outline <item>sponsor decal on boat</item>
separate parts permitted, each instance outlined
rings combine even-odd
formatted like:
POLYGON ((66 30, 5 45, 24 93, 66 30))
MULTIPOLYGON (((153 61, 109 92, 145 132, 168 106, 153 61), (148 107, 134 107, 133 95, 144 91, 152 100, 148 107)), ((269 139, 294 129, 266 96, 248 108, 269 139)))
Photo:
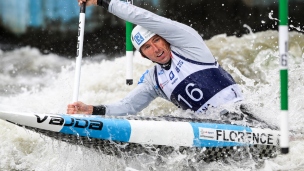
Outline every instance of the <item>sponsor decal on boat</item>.
POLYGON ((251 132, 232 130, 213 129, 211 128, 201 128, 200 126, 199 131, 199 139, 213 140, 218 141, 237 142, 255 144, 266 144, 271 145, 275 144, 275 138, 273 134, 271 134, 263 132, 251 132))
POLYGON ((49 122, 50 125, 59 125, 68 126, 76 128, 87 128, 93 130, 102 130, 103 126, 103 123, 100 121, 94 120, 80 119, 70 118, 70 121, 68 122, 63 118, 59 116, 47 116, 41 117, 37 115, 35 115, 37 118, 37 123, 42 123, 46 121, 49 122))

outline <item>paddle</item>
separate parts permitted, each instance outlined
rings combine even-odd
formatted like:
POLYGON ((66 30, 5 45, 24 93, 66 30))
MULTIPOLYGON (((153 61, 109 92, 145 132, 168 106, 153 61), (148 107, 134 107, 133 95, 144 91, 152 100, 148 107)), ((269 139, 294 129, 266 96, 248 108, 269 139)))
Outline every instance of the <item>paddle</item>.
POLYGON ((85 22, 85 14, 86 4, 84 3, 82 3, 80 7, 79 23, 78 32, 77 50, 76 64, 75 71, 74 85, 73 94, 73 102, 77 102, 78 100, 79 86, 80 82, 81 66, 82 57, 83 47, 84 28, 85 22))

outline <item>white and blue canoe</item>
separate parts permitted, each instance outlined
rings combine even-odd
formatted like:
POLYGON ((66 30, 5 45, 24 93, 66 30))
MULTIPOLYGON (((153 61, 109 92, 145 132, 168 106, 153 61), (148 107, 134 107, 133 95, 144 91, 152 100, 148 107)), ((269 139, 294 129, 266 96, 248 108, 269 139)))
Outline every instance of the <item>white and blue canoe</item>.
POLYGON ((138 116, 118 117, 114 117, 83 115, 51 114, 19 113, 21 112, 0 112, 0 119, 4 120, 56 139, 70 143, 89 147, 93 147, 103 151, 108 154, 115 154, 120 156, 124 153, 133 154, 148 153, 157 151, 158 153, 167 154, 175 150, 184 151, 194 151, 198 153, 197 159, 208 162, 231 156, 245 156, 241 153, 251 153, 250 156, 254 155, 258 158, 271 157, 275 157, 277 153, 279 135, 279 131, 268 128, 256 128, 245 126, 235 125, 217 121, 197 119, 172 117, 142 117, 138 116))

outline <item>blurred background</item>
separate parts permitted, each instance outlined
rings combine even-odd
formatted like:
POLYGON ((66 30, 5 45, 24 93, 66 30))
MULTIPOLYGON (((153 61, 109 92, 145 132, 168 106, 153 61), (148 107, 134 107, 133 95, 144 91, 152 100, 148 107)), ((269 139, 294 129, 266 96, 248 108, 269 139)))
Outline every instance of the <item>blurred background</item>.
MULTIPOLYGON (((79 7, 76 0, 5 0, 0 0, 0 49, 3 51, 8 51, 28 45, 39 49, 44 54, 52 53, 71 58, 76 57, 76 52, 77 32, 79 16, 79 7)), ((167 0, 163 1, 157 0, 134 0, 134 5, 139 6, 156 13, 191 26, 198 31, 205 40, 219 34, 223 34, 241 36, 250 32, 250 27, 253 32, 278 29, 278 0, 171 0, 167 0)), ((84 51, 83 55, 84 57, 102 53, 108 56, 115 56, 125 54, 125 22, 109 13, 101 7, 88 7, 86 13, 86 17, 84 51)), ((302 14, 304 7, 304 0, 289 0, 289 22, 291 30, 303 32, 303 28, 304 18, 302 14)))

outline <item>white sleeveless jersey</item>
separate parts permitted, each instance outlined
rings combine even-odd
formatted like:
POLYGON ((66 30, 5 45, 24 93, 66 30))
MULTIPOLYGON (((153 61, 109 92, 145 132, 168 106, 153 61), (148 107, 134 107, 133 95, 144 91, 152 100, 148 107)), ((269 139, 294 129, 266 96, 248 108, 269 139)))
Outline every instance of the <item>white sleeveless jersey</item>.
POLYGON ((208 106, 216 107, 222 104, 229 102, 234 102, 238 101, 242 99, 242 94, 240 89, 231 76, 226 71, 221 68, 217 62, 211 63, 204 63, 191 60, 180 55, 172 51, 172 57, 171 66, 169 70, 164 70, 160 65, 156 65, 155 71, 156 81, 160 88, 167 97, 176 105, 184 109, 190 109, 197 112, 202 112, 207 110, 208 106))

